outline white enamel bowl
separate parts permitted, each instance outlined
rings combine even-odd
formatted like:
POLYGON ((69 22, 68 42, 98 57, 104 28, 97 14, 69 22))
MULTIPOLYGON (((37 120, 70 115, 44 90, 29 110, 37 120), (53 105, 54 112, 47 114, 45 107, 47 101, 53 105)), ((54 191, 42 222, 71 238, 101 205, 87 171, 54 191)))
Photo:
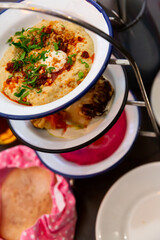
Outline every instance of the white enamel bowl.
MULTIPOLYGON (((75 178, 81 178, 92 177, 102 173, 109 170, 113 167, 120 163, 120 162, 131 148, 135 140, 138 133, 140 121, 139 110, 137 107, 129 106, 129 105, 125 107, 126 118, 127 122, 127 126, 124 138, 116 150, 107 158, 97 163, 89 165, 79 165, 75 163, 65 160, 61 155, 57 154, 46 153, 38 151, 37 153, 39 157, 43 164, 51 170, 62 175, 66 177, 75 178)), ((133 96, 129 93, 129 98, 130 100, 134 100, 133 96)), ((112 146, 114 143, 113 141, 112 146)))
MULTIPOLYGON (((110 58, 112 48, 110 43, 105 40, 99 36, 90 31, 86 30, 94 41, 95 55, 94 62, 90 71, 82 83, 71 92, 65 96, 53 102, 40 106, 27 106, 18 104, 10 100, 1 93, 0 94, 0 116, 11 119, 26 120, 40 117, 51 114, 64 108, 65 108, 77 100, 85 94, 93 85, 97 81, 104 71, 110 58)), ((102 8, 96 3, 92 0, 80 0, 63 0, 59 1, 45 0, 31 0, 22 2, 32 4, 42 7, 50 9, 55 9, 59 11, 63 12, 67 15, 71 15, 83 20, 112 36, 112 28, 108 17, 102 8)), ((38 13, 21 10, 16 10, 10 9, 1 13, 0 18, 0 57, 1 59, 8 46, 6 42, 16 31, 20 31, 22 27, 26 29, 27 28, 33 26, 37 23, 44 19, 50 19, 54 21, 55 17, 38 13)))
POLYGON ((128 95, 126 78, 123 70, 121 66, 112 65, 108 65, 108 66, 103 75, 106 76, 112 85, 115 91, 114 99, 110 110, 103 120, 98 126, 88 133, 83 136, 70 140, 62 138, 58 138, 50 135, 47 131, 43 129, 39 129, 35 128, 29 120, 9 120, 10 126, 16 136, 22 140, 26 144, 32 148, 36 150, 47 152, 57 153, 66 152, 78 149, 83 147, 89 144, 94 141, 101 136, 110 129, 113 124, 117 121, 120 115, 124 108, 126 100, 128 95))

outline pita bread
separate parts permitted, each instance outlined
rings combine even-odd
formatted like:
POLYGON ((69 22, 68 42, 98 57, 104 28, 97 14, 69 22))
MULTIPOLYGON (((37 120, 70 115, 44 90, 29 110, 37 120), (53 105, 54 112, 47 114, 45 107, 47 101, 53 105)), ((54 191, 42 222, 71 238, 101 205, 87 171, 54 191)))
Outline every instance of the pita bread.
POLYGON ((33 167, 25 169, 13 169, 9 174, 4 181, 2 185, 1 192, 1 214, 0 231, 0 235, 3 239, 8 240, 19 240, 22 232, 26 229, 34 225, 38 218, 42 215, 51 213, 52 207, 52 201, 50 191, 51 174, 48 170, 37 167, 33 167))

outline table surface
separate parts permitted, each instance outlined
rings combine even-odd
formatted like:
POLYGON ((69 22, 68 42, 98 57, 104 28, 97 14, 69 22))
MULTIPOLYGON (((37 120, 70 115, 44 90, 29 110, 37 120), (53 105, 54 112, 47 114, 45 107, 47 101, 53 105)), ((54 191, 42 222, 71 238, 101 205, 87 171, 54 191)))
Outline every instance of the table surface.
MULTIPOLYGON (((138 134, 135 142, 130 150, 120 163, 114 168, 102 174, 95 177, 84 179, 78 179, 74 180, 73 189, 76 198, 77 204, 77 211, 78 217, 75 238, 75 240, 95 240, 95 225, 97 213, 102 200, 108 190, 112 185, 118 179, 127 172, 136 167, 147 163, 156 161, 160 161, 160 142, 158 138, 154 137, 145 137, 138 134)), ((146 108, 140 108, 142 116, 141 122, 140 131, 145 130, 150 131, 154 131, 150 121, 146 108)), ((160 31, 157 21, 159 17, 160 4, 160 0, 148 0, 152 15, 160 31), (153 6, 152 2, 156 2, 155 6, 153 6)), ((5 149, 22 143, 17 139, 15 142, 9 145, 4 146, 0 146, 0 151, 5 149)), ((131 90, 141 101, 142 97, 139 88, 131 90)), ((146 91, 149 96, 150 93, 151 85, 153 81, 151 78, 150 84, 146 86, 146 91)))

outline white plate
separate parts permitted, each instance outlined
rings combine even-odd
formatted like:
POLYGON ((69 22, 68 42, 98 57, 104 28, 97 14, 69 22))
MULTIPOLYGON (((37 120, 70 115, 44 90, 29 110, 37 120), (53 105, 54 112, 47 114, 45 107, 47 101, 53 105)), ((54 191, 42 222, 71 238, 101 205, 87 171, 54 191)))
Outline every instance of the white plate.
POLYGON ((156 76, 151 89, 151 104, 153 111, 154 114, 158 124, 159 124, 160 127, 160 91, 159 93, 160 87, 160 70, 156 76))
MULTIPOLYGON (((71 92, 65 96, 53 102, 40 106, 27 106, 18 104, 10 100, 0 93, 0 115, 7 118, 12 119, 31 119, 41 117, 47 115, 65 108, 75 101, 87 92, 99 78, 102 74, 105 69, 110 58, 112 48, 110 43, 94 33, 86 30, 90 35, 94 41, 95 53, 95 58, 92 67, 90 71, 82 83, 71 92)), ((112 36, 112 30, 110 22, 106 14, 103 9, 98 7, 99 5, 92 0, 87 1, 85 0, 62 0, 58 1, 46 0, 31 0, 29 1, 23 1, 26 3, 33 4, 50 9, 55 9, 65 13, 67 15, 71 15, 83 20, 93 25, 103 31, 112 36)), ((20 31, 23 27, 25 28, 33 26, 37 23, 44 19, 50 19, 54 20, 56 18, 51 16, 22 10, 11 10, 11 9, 4 12, 0 15, 0 59, 8 47, 6 43, 10 36, 14 34, 16 31, 20 31)))
POLYGON ((58 138, 50 135, 47 131, 43 129, 39 129, 35 128, 29 120, 24 121, 20 120, 9 120, 10 125, 15 135, 27 144, 27 145, 36 150, 47 152, 58 153, 76 150, 77 149, 89 144, 106 132, 115 122, 119 117, 124 108, 128 93, 126 79, 125 75, 121 66, 113 65, 109 65, 105 71, 104 74, 109 80, 114 88, 115 94, 111 109, 102 122, 95 128, 90 132, 82 136, 75 139, 70 140, 62 138, 58 138))
MULTIPOLYGON (((127 152, 128 152, 132 145, 137 135, 139 127, 139 112, 137 108, 137 107, 130 106, 126 106, 125 108, 127 120, 127 127, 125 136, 122 142, 117 150, 109 157, 103 161, 100 162, 95 164, 89 165, 78 165, 74 163, 67 161, 58 154, 54 154, 39 152, 37 152, 38 155, 43 164, 51 170, 64 176, 74 178, 80 178, 91 177, 93 176, 101 173, 108 170, 120 162, 127 152)), ((133 98, 131 94, 130 93, 128 98, 133 100, 133 98)))
POLYGON ((160 240, 160 162, 155 162, 143 165, 134 169, 123 176, 115 183, 107 193, 102 202, 99 209, 96 221, 96 240, 152 240, 160 240))

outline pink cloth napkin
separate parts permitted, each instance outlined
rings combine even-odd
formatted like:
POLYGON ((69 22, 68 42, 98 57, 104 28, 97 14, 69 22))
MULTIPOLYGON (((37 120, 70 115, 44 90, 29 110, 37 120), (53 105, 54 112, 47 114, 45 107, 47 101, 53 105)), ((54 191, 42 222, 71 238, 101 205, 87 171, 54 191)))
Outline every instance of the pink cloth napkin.
MULTIPOLYGON (((22 232, 20 240, 69 240, 74 239, 75 228, 77 216, 76 215, 75 203, 75 199, 70 189, 68 182, 60 175, 56 175, 57 181, 58 182, 54 183, 54 176, 51 184, 51 188, 50 189, 53 202, 53 206, 51 214, 46 214, 41 216, 37 221, 34 226, 31 227, 22 232)), ((28 147, 21 145, 14 147, 1 152, 0 155, 0 182, 2 182, 5 176, 4 170, 17 167, 20 168, 25 168, 35 166, 37 166, 45 168, 40 161, 38 157, 34 151, 28 147)), ((51 172, 53 175, 53 177, 55 173, 51 172)))

